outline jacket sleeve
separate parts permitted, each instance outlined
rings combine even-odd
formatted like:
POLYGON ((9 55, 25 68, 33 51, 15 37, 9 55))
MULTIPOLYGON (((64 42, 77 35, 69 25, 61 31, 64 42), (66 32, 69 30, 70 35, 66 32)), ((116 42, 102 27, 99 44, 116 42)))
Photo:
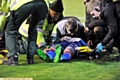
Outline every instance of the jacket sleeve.
POLYGON ((108 30, 108 32, 104 39, 103 39, 101 43, 104 45, 105 45, 113 38, 114 38, 118 31, 117 22, 116 17, 114 11, 115 13, 115 5, 111 4, 113 5, 107 6, 107 7, 105 11, 104 12, 104 18, 107 24, 108 30))
POLYGON ((106 26, 106 24, 101 18, 100 20, 96 20, 91 22, 88 27, 90 29, 94 29, 94 27, 99 26, 106 26))

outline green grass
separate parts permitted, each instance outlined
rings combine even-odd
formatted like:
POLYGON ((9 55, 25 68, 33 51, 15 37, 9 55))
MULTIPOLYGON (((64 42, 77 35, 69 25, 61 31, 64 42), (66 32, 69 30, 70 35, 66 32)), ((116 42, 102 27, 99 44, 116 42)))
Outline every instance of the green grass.
MULTIPOLYGON (((0 78, 33 78, 35 80, 120 80, 120 62, 114 62, 104 61, 106 62, 100 61, 93 61, 83 60, 77 59, 66 62, 57 63, 47 62, 46 62, 42 60, 36 55, 35 56, 35 64, 33 65, 27 65, 26 62, 26 55, 24 54, 20 54, 19 57, 19 66, 8 66, 0 65, 0 78)), ((78 17, 84 24, 84 19, 85 15, 84 10, 83 0, 63 0, 64 7, 64 15, 69 16, 74 16, 78 17)))
POLYGON ((50 62, 46 62, 42 60, 36 55, 35 56, 35 64, 33 65, 27 65, 25 61, 26 61, 26 56, 24 54, 20 54, 19 57, 19 66, 8 66, 0 65, 0 77, 5 78, 33 78, 35 80, 68 80, 66 79, 73 80, 120 80, 120 62, 112 62, 92 61, 76 59, 72 60, 68 62, 54 63, 50 62))
POLYGON ((73 16, 78 17, 81 21, 82 22, 86 21, 85 20, 85 7, 83 3, 83 0, 68 0, 70 1, 66 0, 63 0, 64 10, 64 12, 63 12, 65 16, 73 16))

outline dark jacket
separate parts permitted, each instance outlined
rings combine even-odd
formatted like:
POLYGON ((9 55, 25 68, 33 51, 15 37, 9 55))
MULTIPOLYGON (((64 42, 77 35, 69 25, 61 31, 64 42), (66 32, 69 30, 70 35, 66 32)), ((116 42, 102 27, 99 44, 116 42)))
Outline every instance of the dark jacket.
POLYGON ((106 27, 107 26, 105 22, 101 19, 97 20, 96 20, 90 23, 88 27, 91 31, 92 28, 93 31, 94 27, 99 26, 106 27))
POLYGON ((108 3, 113 2, 113 0, 100 0, 102 4, 102 5, 106 5, 108 3))
MULTIPOLYGON (((106 36, 101 42, 103 45, 106 45, 107 43, 109 43, 110 40, 115 37, 116 34, 117 34, 118 31, 118 27, 117 27, 117 20, 116 20, 116 15, 115 15, 115 5, 113 4, 113 2, 110 2, 110 3, 106 2, 107 0, 101 0, 102 5, 101 5, 101 10, 103 11, 101 12, 101 17, 104 20, 104 22, 106 22, 108 28, 108 32, 106 36)), ((108 1, 109 1, 109 0, 108 1)))

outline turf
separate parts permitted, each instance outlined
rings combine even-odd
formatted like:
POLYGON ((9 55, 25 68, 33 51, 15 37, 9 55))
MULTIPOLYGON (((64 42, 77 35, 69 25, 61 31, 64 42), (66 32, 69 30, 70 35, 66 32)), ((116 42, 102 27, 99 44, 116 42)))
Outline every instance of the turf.
MULTIPOLYGON (((33 80, 120 80, 120 62, 114 62, 106 61, 96 60, 92 61, 86 60, 76 59, 66 62, 55 63, 51 62, 47 62, 39 58, 38 55, 35 55, 35 64, 33 65, 27 65, 26 62, 26 55, 24 54, 20 54, 19 57, 19 66, 8 66, 0 65, 0 78, 33 78, 33 80)), ((83 4, 83 0, 63 0, 64 10, 64 15, 67 16, 75 16, 79 18, 82 22, 83 24, 85 20, 85 15, 84 10, 85 8, 83 4)))

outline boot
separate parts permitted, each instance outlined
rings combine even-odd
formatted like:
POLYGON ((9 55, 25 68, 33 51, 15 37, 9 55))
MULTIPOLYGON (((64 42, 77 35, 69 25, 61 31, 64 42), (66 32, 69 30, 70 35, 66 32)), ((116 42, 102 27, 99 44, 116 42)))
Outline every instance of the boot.
POLYGON ((57 63, 58 61, 59 63, 60 59, 62 48, 60 44, 58 44, 55 50, 56 55, 55 56, 53 62, 57 63))
POLYGON ((34 64, 34 55, 31 55, 27 54, 27 64, 34 64))
POLYGON ((2 62, 3 65, 16 66, 18 65, 18 56, 12 56, 8 58, 9 59, 2 62))

